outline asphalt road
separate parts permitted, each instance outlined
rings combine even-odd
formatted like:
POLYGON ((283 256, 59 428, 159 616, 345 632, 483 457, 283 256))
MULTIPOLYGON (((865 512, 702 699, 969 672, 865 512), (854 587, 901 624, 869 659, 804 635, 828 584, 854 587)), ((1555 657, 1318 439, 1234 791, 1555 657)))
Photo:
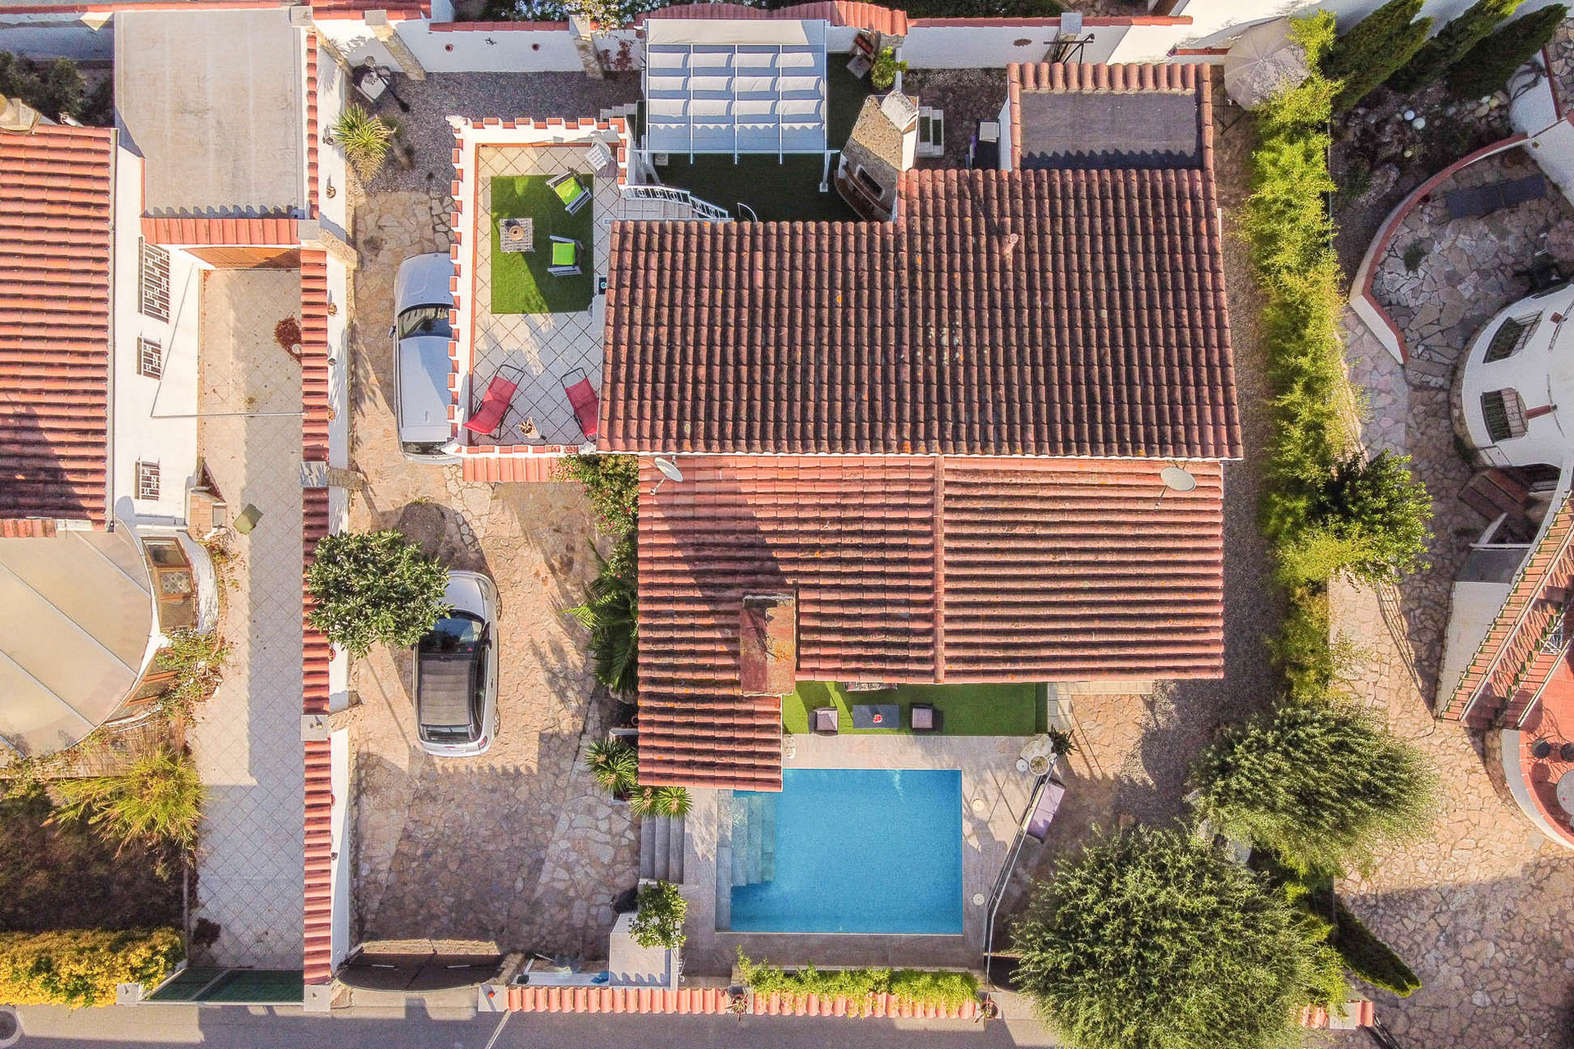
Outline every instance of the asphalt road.
POLYGON ((15 1049, 146 1049, 150 1047, 207 1046, 234 1049, 536 1049, 837 1049, 846 1045, 876 1049, 1004 1049, 1055 1045, 1037 1021, 1025 1017, 980 1025, 968 1022, 904 1022, 868 1019, 514 1014, 501 1024, 500 1014, 445 1018, 413 1004, 407 1009, 343 1009, 327 1017, 303 1015, 300 1008, 141 1006, 73 1011, 35 1006, 21 1010, 24 1035, 15 1049))

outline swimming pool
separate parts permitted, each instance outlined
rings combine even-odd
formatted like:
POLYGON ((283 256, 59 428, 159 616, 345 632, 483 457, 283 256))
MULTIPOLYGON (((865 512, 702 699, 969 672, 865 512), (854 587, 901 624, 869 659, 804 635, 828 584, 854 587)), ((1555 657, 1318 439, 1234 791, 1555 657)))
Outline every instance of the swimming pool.
POLYGON ((781 793, 735 791, 732 804, 731 907, 731 931, 944 934, 962 933, 961 778, 957 770, 816 770, 784 769, 781 793))

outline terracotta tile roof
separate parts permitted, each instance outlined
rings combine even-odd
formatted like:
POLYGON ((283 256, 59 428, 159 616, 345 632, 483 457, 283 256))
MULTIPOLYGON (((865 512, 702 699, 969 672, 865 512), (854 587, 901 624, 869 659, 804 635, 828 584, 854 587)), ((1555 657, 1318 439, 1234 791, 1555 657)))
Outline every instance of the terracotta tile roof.
POLYGON ((797 680, 955 682, 1217 677, 1222 675, 1222 470, 1216 462, 1189 465, 1199 484, 1192 493, 1167 492, 1158 479, 1162 460, 945 459, 930 457, 703 457, 681 459, 685 480, 649 493, 659 475, 645 463, 640 506, 640 776, 646 782, 765 789, 780 786, 780 701, 774 696, 745 698, 741 681, 739 619, 745 595, 787 593, 797 599, 797 680))
POLYGON ((896 223, 615 223, 612 232, 601 428, 603 448, 624 451, 758 453, 946 454, 1235 458, 1241 455, 1210 150, 1203 148, 1196 167, 998 171, 922 170, 904 175, 896 223))
POLYGON ((904 36, 908 34, 909 20, 905 11, 868 3, 845 0, 828 0, 828 2, 808 3, 772 9, 766 9, 731 3, 697 3, 673 5, 636 17, 636 25, 648 19, 699 19, 714 20, 747 19, 824 20, 835 26, 847 26, 893 36, 904 36))
POLYGON ((1549 514, 1541 533, 1520 568, 1501 607, 1475 653, 1450 692, 1440 694, 1436 707, 1437 717, 1469 721, 1475 728, 1505 723, 1511 728, 1546 688, 1561 661, 1560 651, 1547 652, 1543 642, 1563 620, 1568 591, 1574 587, 1574 501, 1567 497, 1549 514))
POLYGON ((145 216, 141 218, 142 235, 151 243, 174 246, 197 245, 247 245, 266 246, 295 245, 299 243, 298 220, 287 217, 157 217, 145 216))
POLYGON ((1007 89, 1011 129, 1011 167, 1116 166, 1159 166, 1206 167, 1211 173, 1211 159, 1204 165, 1201 150, 1211 148, 1212 136, 1209 70, 1206 66, 1163 64, 1012 64, 1007 66, 1007 89))
POLYGON ((0 266, 6 277, 0 284, 0 464, 0 517, 46 517, 85 520, 101 526, 106 520, 112 184, 115 133, 109 129, 43 125, 30 134, 0 132, 0 266))

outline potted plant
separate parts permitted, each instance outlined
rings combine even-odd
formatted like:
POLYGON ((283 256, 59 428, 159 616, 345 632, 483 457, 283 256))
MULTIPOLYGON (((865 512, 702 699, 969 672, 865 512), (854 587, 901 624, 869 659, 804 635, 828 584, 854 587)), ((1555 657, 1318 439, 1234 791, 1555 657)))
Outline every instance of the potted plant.
POLYGON ((898 74, 907 70, 909 63, 897 59, 893 48, 888 47, 881 50, 872 65, 870 76, 872 86, 878 91, 888 91, 894 86, 898 74))

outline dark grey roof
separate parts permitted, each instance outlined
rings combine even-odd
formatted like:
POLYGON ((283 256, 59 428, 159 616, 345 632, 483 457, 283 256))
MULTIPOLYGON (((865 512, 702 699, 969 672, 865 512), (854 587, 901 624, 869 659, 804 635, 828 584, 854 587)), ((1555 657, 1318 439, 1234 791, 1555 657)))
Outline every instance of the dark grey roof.
POLYGON ((1201 138, 1194 92, 1033 91, 1023 90, 1020 105, 1021 162, 1023 168, 1093 168, 1116 167, 1175 168, 1200 166, 1201 138))

